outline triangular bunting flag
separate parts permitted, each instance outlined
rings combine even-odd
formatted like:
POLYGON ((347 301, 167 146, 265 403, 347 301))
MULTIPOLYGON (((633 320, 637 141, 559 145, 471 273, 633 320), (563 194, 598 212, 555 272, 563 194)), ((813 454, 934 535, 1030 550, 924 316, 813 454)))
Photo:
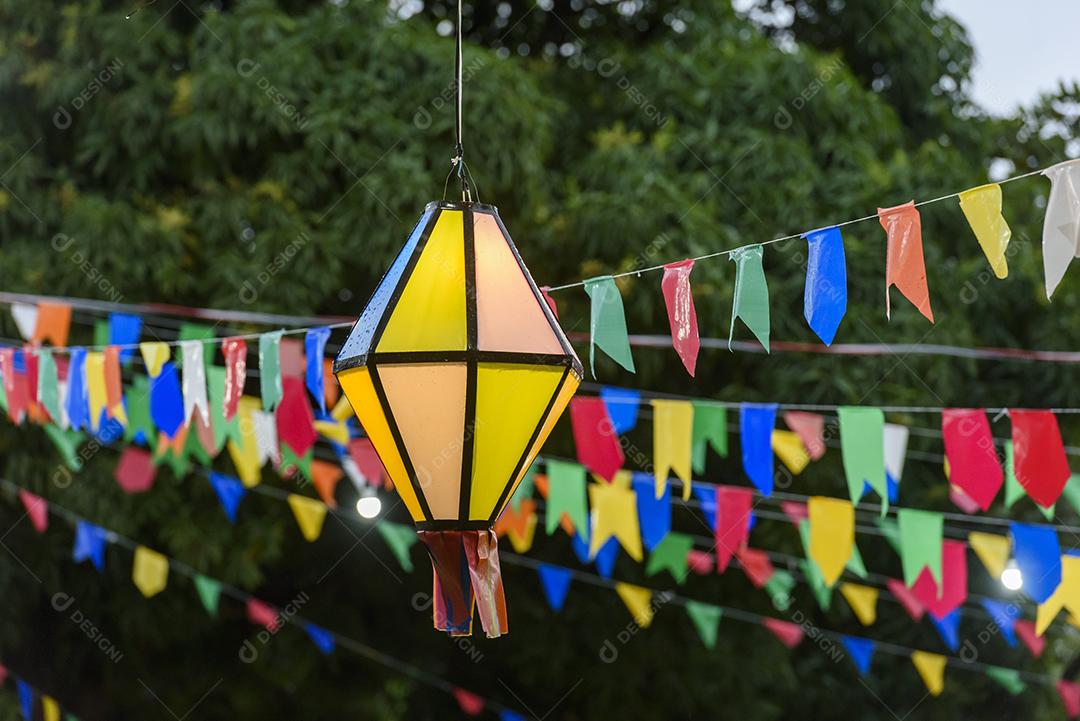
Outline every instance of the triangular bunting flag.
POLYGON ((150 598, 165 589, 167 583, 169 563, 165 556, 144 546, 138 545, 134 552, 132 579, 137 588, 145 597, 150 598))
POLYGON ((841 638, 841 642, 861 676, 865 677, 869 675, 870 671, 873 654, 876 647, 876 643, 869 639, 844 635, 841 638))
POLYGON ((924 567, 929 569, 934 581, 940 583, 942 574, 942 549, 943 519, 940 513, 910 509, 898 509, 898 520, 900 551, 905 585, 912 587, 924 567))
POLYGON ((797 647, 803 639, 804 633, 801 627, 797 624, 769 617, 763 618, 763 625, 785 646, 790 649, 797 647))
POLYGON ((968 534, 968 542, 992 578, 996 580, 1000 578, 1005 569, 1010 553, 1010 545, 1009 536, 973 531, 968 534))
POLYGON ((795 475, 799 475, 809 463, 810 456, 800 436, 796 432, 777 429, 773 431, 771 442, 772 448, 775 453, 789 470, 795 475))
POLYGON ((808 554, 821 571, 824 582, 829 586, 834 585, 841 575, 851 556, 854 545, 854 509, 851 503, 840 499, 816 496, 810 498, 807 504, 810 536, 808 554))
POLYGON ((842 457, 851 501, 856 504, 862 496, 864 483, 868 483, 879 496, 881 501, 881 516, 885 515, 888 508, 888 492, 885 474, 884 443, 884 415, 880 409, 864 407, 843 407, 838 409, 842 457))
POLYGON ((307 541, 312 542, 320 537, 327 512, 327 506, 320 501, 307 497, 289 493, 287 501, 293 512, 302 534, 307 541))
POLYGON ((541 563, 537 567, 538 573, 545 596, 551 608, 556 612, 560 612, 564 605, 572 577, 571 569, 541 563))
POLYGON ((1062 579, 1062 565, 1060 548, 1055 530, 1049 527, 1024 524, 1013 522, 1010 526, 1013 542, 1014 556, 1023 580, 1023 591, 1039 604, 1045 603, 1058 587, 1062 579))
POLYGON ((591 300, 590 323, 590 371, 595 378, 595 351, 597 347, 628 371, 635 372, 628 336, 621 294, 611 275, 584 280, 584 288, 591 300))
POLYGON ((776 404, 762 405, 745 403, 740 406, 740 433, 742 449, 742 462, 744 470, 753 483, 763 495, 770 496, 773 490, 774 476, 772 437, 775 425, 776 404))
POLYGON ((602 545, 610 538, 614 537, 635 561, 641 562, 643 558, 640 530, 638 522, 636 493, 631 489, 605 484, 589 484, 588 490, 591 507, 592 530, 590 536, 590 556, 594 558, 602 545))
POLYGON ((877 588, 851 583, 843 583, 838 587, 841 593, 862 625, 868 626, 876 622, 876 611, 879 592, 877 588))
POLYGON ((413 528, 402 524, 398 524, 382 521, 376 524, 376 528, 395 556, 403 570, 407 572, 412 572, 414 567, 411 557, 411 548, 419 540, 413 528))
POLYGON ((688 571, 687 564, 688 553, 693 549, 693 537, 679 533, 669 533, 664 539, 650 554, 645 570, 646 576, 651 576, 665 570, 669 572, 674 580, 681 585, 684 581, 688 571))
POLYGON ((554 460, 547 460, 548 491, 545 524, 545 530, 550 535, 559 524, 562 515, 566 515, 576 531, 586 537, 589 531, 588 514, 586 495, 586 475, 585 468, 577 464, 554 460))
POLYGON ((218 609, 221 589, 221 585, 217 580, 204 576, 200 574, 196 574, 193 580, 198 595, 201 603, 206 611, 212 616, 216 616, 218 609))
POLYGON ((654 614, 654 609, 652 605, 653 595, 650 589, 631 584, 620 582, 615 582, 615 591, 625 604, 635 622, 642 628, 648 628, 651 624, 654 614))
POLYGON ((695 601, 687 601, 685 607, 687 614, 693 623, 705 647, 712 650, 716 644, 719 623, 722 617, 722 608, 714 605, 695 601))
POLYGON ((665 265, 662 283, 662 290, 665 300, 671 332, 672 344, 690 375, 694 376, 700 344, 696 312, 690 285, 690 275, 695 263, 689 259, 665 265))
POLYGON ((929 693, 935 697, 941 694, 944 688, 944 670, 947 658, 938 654, 918 650, 911 653, 911 659, 929 693))
POLYGON ((879 220, 887 235, 886 282, 886 304, 887 318, 891 318, 890 287, 895 285, 906 298, 933 324, 934 320, 930 302, 923 250, 920 214, 913 201, 902 205, 878 210, 879 220))
POLYGON ((735 249, 729 253, 729 259, 736 263, 736 278, 733 299, 733 307, 731 324, 729 332, 729 351, 732 343, 736 319, 741 318, 743 322, 752 332, 767 352, 769 351, 770 329, 770 310, 767 284, 762 265, 763 247, 759 244, 735 249))
POLYGON ((831 345, 847 307, 847 289, 846 262, 843 241, 839 228, 834 226, 802 235, 808 242, 808 259, 804 295, 804 318, 825 345, 831 345))
POLYGON ((1006 252, 1011 236, 1011 231, 1002 213, 1002 193, 1000 185, 996 183, 990 183, 963 191, 958 194, 959 204, 996 277, 1003 280, 1008 274, 1006 252))
POLYGON ((623 464, 624 456, 618 436, 614 432, 612 423, 603 400, 597 397, 575 397, 570 402, 570 414, 573 433, 578 460, 587 468, 605 479, 610 481, 623 464))
POLYGON ((1050 298, 1062 280, 1068 267, 1080 248, 1080 158, 1063 162, 1041 171, 1051 182, 1051 190, 1044 216, 1042 243, 1046 295, 1050 298))
POLYGON ((655 495, 658 498, 662 496, 667 486, 668 473, 672 470, 682 482, 682 499, 687 500, 691 497, 692 479, 691 465, 694 406, 690 401, 662 400, 653 400, 651 404, 653 408, 653 420, 655 495))

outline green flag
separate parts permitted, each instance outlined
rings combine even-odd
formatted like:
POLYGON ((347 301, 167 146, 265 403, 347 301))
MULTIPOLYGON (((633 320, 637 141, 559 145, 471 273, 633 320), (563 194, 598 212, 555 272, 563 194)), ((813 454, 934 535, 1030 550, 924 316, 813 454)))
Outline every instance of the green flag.
POLYGON ((1014 669, 990 666, 985 669, 986 675, 1006 689, 1012 695, 1018 695, 1026 689, 1026 685, 1020 678, 1018 671, 1014 669))
POLYGON ((140 431, 143 435, 148 446, 153 447, 157 440, 156 431, 152 418, 150 408, 150 387, 149 378, 144 375, 135 375, 131 386, 125 396, 125 406, 128 422, 124 429, 124 440, 131 443, 140 431))
POLYGON ((551 460, 547 460, 548 492, 545 523, 546 531, 550 536, 558 526, 562 513, 566 513, 570 518, 578 534, 584 540, 589 541, 589 520, 586 494, 586 471, 584 467, 576 463, 551 460))
POLYGON ((891 518, 877 518, 875 523, 882 533, 886 540, 898 556, 901 552, 901 548, 899 532, 896 521, 891 518))
POLYGON ((845 567, 845 568, 861 578, 866 579, 868 575, 867 569, 866 569, 857 545, 853 544, 851 555, 845 567))
POLYGON ((649 556, 645 571, 647 576, 651 576, 665 570, 680 584, 684 582, 687 575, 687 561, 688 553, 693 549, 693 540, 691 536, 679 533, 669 532, 653 550, 649 556))
POLYGON ((722 608, 714 605, 695 601, 687 601, 685 606, 687 614, 692 621, 704 645, 710 649, 715 648, 718 632, 718 626, 722 616, 722 608))
POLYGON ((377 522, 376 528, 390 549, 397 559, 403 570, 407 572, 412 572, 414 568, 410 552, 411 548, 418 540, 416 533, 411 527, 386 521, 377 522))
POLYGON ((899 534, 900 550, 905 585, 911 587, 924 567, 929 568, 934 580, 940 587, 942 580, 942 550, 943 518, 940 513, 911 509, 899 509, 897 513, 899 534))
POLYGON ((294 468, 302 474, 306 480, 312 478, 311 464, 312 465, 314 448, 310 449, 302 456, 297 455, 286 443, 280 443, 280 449, 281 463, 279 469, 279 473, 282 477, 286 477, 291 473, 290 468, 294 468))
POLYGON ((881 501, 881 514, 885 516, 888 506, 888 494, 884 455, 884 414, 879 408, 841 407, 838 412, 843 464, 852 504, 857 504, 862 495, 865 481, 877 492, 881 501))
POLYGON ((51 351, 42 348, 39 352, 38 384, 37 392, 39 401, 54 422, 58 422, 61 417, 58 386, 58 377, 56 364, 51 351))
POLYGON ((106 319, 96 320, 94 324, 93 341, 93 345, 98 346, 106 346, 110 344, 110 339, 111 331, 109 321, 106 319))
POLYGON ((736 263, 736 279, 734 292, 732 318, 729 333, 729 349, 730 351, 736 319, 741 318, 743 322, 753 333, 768 353, 769 349, 770 317, 768 290, 762 264, 763 249, 761 245, 753 245, 731 251, 729 258, 736 263))
POLYGON ((635 370, 630 348, 622 299, 618 288, 611 276, 602 276, 584 281, 584 287, 591 300, 590 323, 590 369, 595 378, 595 348, 598 347, 625 369, 633 373, 635 370))
POLYGON ((519 511, 521 500, 532 497, 534 488, 534 478, 537 471, 538 463, 535 459, 511 497, 509 503, 515 513, 519 511))
POLYGON ((765 591, 769 594, 774 608, 779 611, 786 611, 790 606, 792 602, 791 593, 796 584, 795 578, 787 570, 776 569, 764 586, 765 591))
POLYGON ((194 582, 196 590, 202 604, 207 612, 212 616, 216 616, 217 614, 221 588, 220 583, 214 579, 198 574, 194 578, 194 582))
POLYGON ((78 455, 78 446, 84 438, 84 434, 78 431, 70 430, 66 431, 53 424, 46 424, 45 432, 60 453, 65 465, 72 471, 79 471, 82 467, 82 462, 78 455))
POLYGON ((261 398, 264 411, 272 411, 282 399, 283 389, 280 368, 280 340, 282 336, 281 330, 264 334, 259 337, 259 362, 261 398))
POLYGON ((207 382, 211 421, 214 441, 215 452, 220 452, 228 438, 239 434, 239 414, 234 415, 231 420, 226 421, 224 415, 224 406, 226 375, 226 369, 220 366, 212 365, 207 368, 206 377, 207 382))
POLYGON ((726 408, 718 404, 700 401, 693 401, 692 460, 693 470, 696 474, 704 474, 707 445, 711 445, 716 453, 725 458, 728 453, 728 444, 726 413, 726 408))

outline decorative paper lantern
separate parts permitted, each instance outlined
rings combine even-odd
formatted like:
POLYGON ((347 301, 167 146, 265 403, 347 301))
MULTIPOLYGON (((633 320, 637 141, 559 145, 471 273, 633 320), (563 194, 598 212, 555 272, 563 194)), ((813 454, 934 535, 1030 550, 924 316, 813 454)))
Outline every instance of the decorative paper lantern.
POLYGON ((334 372, 426 545, 434 568, 434 626, 458 636, 470 634, 474 603, 478 603, 482 625, 490 638, 506 632, 506 616, 495 534, 491 529, 580 383, 582 366, 531 277, 494 207, 473 202, 431 202, 372 296, 334 362, 334 372))

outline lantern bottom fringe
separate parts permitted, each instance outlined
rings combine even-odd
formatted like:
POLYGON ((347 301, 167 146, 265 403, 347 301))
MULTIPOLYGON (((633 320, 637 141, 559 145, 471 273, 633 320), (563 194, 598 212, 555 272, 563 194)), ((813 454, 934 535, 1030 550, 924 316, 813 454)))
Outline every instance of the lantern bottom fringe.
POLYGON ((498 553, 497 537, 492 529, 459 531, 418 531, 418 536, 427 548, 433 569, 433 621, 436 629, 448 632, 452 636, 471 636, 474 606, 478 609, 481 623, 487 637, 494 638, 508 632, 507 612, 498 553))

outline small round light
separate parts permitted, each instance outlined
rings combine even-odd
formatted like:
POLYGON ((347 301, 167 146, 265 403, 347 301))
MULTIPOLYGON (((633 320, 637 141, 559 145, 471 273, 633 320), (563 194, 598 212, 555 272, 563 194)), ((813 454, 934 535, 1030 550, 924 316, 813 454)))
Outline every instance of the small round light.
POLYGON ((1023 579, 1022 574, 1015 561, 1010 561, 1001 574, 1001 582, 1008 590, 1015 591, 1020 590, 1023 585, 1023 579))
POLYGON ((381 511, 381 501, 378 496, 373 495, 360 497, 356 504, 356 509, 359 515, 366 519, 372 519, 378 516, 381 511))

